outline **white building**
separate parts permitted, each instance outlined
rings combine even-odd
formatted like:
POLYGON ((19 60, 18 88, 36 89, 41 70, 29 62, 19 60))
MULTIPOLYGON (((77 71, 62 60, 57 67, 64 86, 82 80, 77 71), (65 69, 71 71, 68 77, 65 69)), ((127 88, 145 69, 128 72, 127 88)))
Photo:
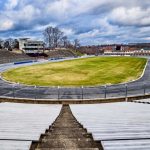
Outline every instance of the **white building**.
POLYGON ((31 40, 28 38, 20 38, 19 41, 19 49, 26 53, 43 53, 44 47, 44 42, 42 41, 31 40))

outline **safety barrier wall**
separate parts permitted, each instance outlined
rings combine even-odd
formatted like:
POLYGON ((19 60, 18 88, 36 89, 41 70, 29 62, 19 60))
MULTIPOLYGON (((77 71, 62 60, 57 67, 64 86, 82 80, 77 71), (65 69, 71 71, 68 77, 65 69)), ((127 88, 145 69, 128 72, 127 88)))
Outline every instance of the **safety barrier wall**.
POLYGON ((146 84, 142 84, 136 85, 136 86, 128 84, 117 86, 111 86, 91 87, 77 87, 71 88, 63 87, 57 86, 59 87, 45 87, 27 86, 23 86, 19 84, 15 84, 5 85, 0 86, 0 97, 4 98, 9 98, 18 99, 16 98, 23 99, 31 99, 36 101, 37 100, 59 100, 57 101, 66 100, 82 100, 107 99, 114 99, 119 98, 128 99, 129 97, 133 97, 142 98, 148 96, 146 95, 150 95, 150 84, 148 83, 146 84))

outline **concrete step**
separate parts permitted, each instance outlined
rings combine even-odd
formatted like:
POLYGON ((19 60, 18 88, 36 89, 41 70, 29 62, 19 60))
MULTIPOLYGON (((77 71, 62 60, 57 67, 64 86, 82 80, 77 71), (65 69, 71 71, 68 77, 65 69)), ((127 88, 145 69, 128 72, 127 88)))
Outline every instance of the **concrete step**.
POLYGON ((69 141, 67 142, 71 141, 75 142, 82 141, 82 142, 87 141, 93 141, 93 139, 89 138, 71 138, 63 137, 61 134, 60 136, 54 139, 50 138, 44 138, 39 142, 47 142, 52 141, 50 142, 58 140, 56 141, 59 142, 63 140, 64 141, 66 142, 69 141))
POLYGON ((69 122, 67 123, 63 122, 62 124, 62 121, 60 125, 60 123, 55 123, 51 126, 72 126, 70 125, 75 126, 82 126, 83 128, 83 125, 82 125, 77 122, 69 122))
MULTIPOLYGON (((75 134, 60 134, 64 137, 71 138, 92 138, 93 140, 92 134, 88 133, 89 134, 74 133, 75 134)), ((41 134, 40 140, 42 138, 50 138, 54 139, 58 138, 58 134, 46 133, 48 134, 41 134)))
POLYGON ((81 125, 79 123, 75 122, 70 122, 66 123, 64 122, 62 123, 62 121, 59 122, 54 124, 53 126, 60 126, 61 124, 61 122, 63 127, 64 126, 66 126, 69 125, 67 126, 72 125, 81 125))
POLYGON ((62 148, 37 148, 34 150, 99 150, 99 148, 68 148, 70 149, 62 148))
POLYGON ((56 129, 61 128, 59 129, 63 128, 65 129, 66 128, 74 128, 75 129, 76 128, 85 129, 83 126, 79 125, 74 125, 68 124, 70 125, 62 126, 56 126, 58 125, 50 127, 49 129, 56 129))
MULTIPOLYGON (((64 127, 65 128, 66 127, 71 128, 75 128, 80 127, 78 128, 83 128, 83 125, 77 124, 62 124, 60 127, 60 123, 59 126, 57 123, 54 127, 57 128, 62 127, 63 128, 64 127)), ((51 127, 48 129, 53 128, 53 127, 52 127, 51 127)))
POLYGON ((75 140, 70 140, 72 139, 68 140, 62 139, 63 140, 58 140, 54 139, 56 140, 51 140, 44 142, 39 142, 39 143, 37 147, 38 148, 90 148, 88 147, 93 148, 98 148, 98 144, 93 141, 87 141, 83 140, 79 141, 75 140))
POLYGON ((62 119, 64 120, 59 120, 55 121, 54 125, 55 124, 64 123, 62 124, 74 123, 79 124, 77 121, 72 119, 73 120, 68 120, 62 119))
POLYGON ((47 133, 58 134, 74 134, 75 133, 84 134, 88 133, 84 130, 77 130, 79 131, 75 130, 69 130, 69 128, 67 132, 67 130, 53 130, 50 132, 47 133), (69 132, 68 133, 68 131, 69 131, 69 132))
POLYGON ((74 130, 79 131, 87 131, 87 129, 79 127, 52 127, 54 128, 50 128, 49 131, 59 130, 60 131, 68 130, 71 131, 76 131, 74 130))
POLYGON ((88 133, 86 129, 79 123, 73 115, 68 105, 63 105, 63 106, 59 115, 52 125, 48 127, 50 128, 48 129, 46 129, 45 134, 41 134, 39 141, 36 141, 32 142, 30 149, 31 150, 103 150, 103 148, 101 144, 101 142, 98 142, 94 141, 92 134, 88 133))

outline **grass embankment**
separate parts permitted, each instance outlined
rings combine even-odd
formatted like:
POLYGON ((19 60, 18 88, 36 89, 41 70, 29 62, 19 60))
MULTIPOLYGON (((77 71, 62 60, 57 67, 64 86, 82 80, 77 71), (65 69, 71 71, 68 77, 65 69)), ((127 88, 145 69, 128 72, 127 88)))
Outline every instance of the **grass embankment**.
POLYGON ((85 85, 83 86, 94 85, 114 84, 118 83, 130 81, 136 79, 141 76, 147 60, 144 58, 121 57, 120 57, 95 57, 91 58, 87 58, 75 60, 72 60, 61 62, 50 63, 37 65, 33 65, 31 66, 18 68, 6 71, 2 75, 5 79, 10 81, 17 82, 30 85, 53 86, 58 86, 56 85, 65 86, 78 86, 85 85))

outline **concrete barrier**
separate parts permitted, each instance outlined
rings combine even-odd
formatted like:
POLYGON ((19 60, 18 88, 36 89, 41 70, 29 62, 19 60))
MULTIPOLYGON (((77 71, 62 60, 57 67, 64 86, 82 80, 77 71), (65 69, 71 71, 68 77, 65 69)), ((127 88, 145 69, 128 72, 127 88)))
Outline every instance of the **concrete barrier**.
POLYGON ((73 100, 69 99, 71 100, 66 99, 60 100, 55 99, 53 100, 35 99, 37 100, 33 99, 29 99, 13 98, 0 98, 0 102, 5 102, 16 103, 20 103, 35 104, 93 104, 108 103, 123 102, 125 102, 125 98, 120 98, 104 99, 95 99, 79 100, 80 99, 73 100))
POLYGON ((108 103, 125 102, 133 102, 135 100, 146 99, 150 98, 150 94, 148 95, 135 96, 125 97, 115 98, 99 99, 85 99, 81 100, 77 99, 60 99, 62 100, 54 99, 32 99, 18 98, 14 98, 0 97, 0 103, 4 102, 15 103, 19 103, 36 104, 95 104, 108 103))

